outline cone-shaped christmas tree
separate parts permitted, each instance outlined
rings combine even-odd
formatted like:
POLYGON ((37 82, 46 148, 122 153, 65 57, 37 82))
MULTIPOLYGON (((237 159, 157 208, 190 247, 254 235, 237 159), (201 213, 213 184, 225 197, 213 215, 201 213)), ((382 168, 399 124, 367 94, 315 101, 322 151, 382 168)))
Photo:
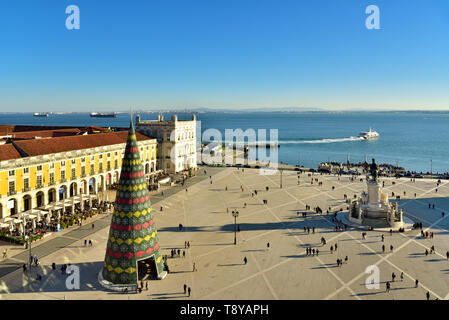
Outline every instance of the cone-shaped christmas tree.
POLYGON ((150 198, 145 179, 143 167, 141 163, 140 154, 132 121, 131 126, 127 140, 125 153, 122 163, 122 167, 115 202, 115 211, 112 217, 104 264, 101 278, 115 285, 128 285, 137 284, 139 267, 138 261, 147 260, 152 266, 153 274, 160 278, 164 277, 163 264, 155 222, 152 212, 150 198))

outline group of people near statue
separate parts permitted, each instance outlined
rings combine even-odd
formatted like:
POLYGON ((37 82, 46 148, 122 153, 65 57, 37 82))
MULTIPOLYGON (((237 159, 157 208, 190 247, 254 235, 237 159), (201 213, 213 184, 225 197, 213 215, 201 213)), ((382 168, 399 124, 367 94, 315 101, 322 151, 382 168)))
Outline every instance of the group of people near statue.
POLYGON ((309 256, 315 256, 315 253, 318 257, 319 253, 319 249, 316 249, 309 247, 310 248, 306 248, 306 255, 309 256))
MULTIPOLYGON (((341 267, 343 264, 343 259, 337 259, 337 266, 341 267)), ((345 263, 348 263, 348 256, 346 256, 345 259, 345 263)))

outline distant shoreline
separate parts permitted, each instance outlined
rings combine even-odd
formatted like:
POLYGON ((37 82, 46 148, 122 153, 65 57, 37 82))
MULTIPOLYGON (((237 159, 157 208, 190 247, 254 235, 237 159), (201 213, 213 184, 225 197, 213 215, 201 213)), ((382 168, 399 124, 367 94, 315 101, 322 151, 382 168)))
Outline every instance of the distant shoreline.
MULTIPOLYGON (((196 113, 212 113, 223 114, 221 113, 238 114, 263 113, 276 113, 305 114, 334 114, 357 113, 418 113, 449 114, 449 110, 383 110, 281 110, 283 109, 275 110, 260 110, 262 109, 254 110, 209 110, 194 109, 190 110, 138 110, 131 112, 134 114, 144 114, 173 113, 183 114, 196 113)), ((33 114, 36 112, 48 113, 50 115, 88 114, 90 114, 90 111, 80 112, 71 112, 49 111, 30 111, 28 112, 0 112, 0 114, 33 114)), ((117 114, 129 114, 129 111, 122 111, 98 110, 95 112, 113 112, 117 114)))

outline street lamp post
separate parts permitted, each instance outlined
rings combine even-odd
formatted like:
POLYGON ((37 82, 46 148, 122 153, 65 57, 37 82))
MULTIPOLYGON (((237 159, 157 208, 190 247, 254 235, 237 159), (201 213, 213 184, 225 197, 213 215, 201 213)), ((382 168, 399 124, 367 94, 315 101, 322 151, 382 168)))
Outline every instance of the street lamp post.
POLYGON ((26 242, 29 247, 29 259, 28 257, 29 263, 29 273, 31 273, 32 261, 31 241, 31 233, 25 232, 25 238, 26 242), (28 243, 29 240, 29 245, 28 243))
POLYGON ((280 188, 282 188, 282 178, 283 170, 282 169, 278 170, 280 171, 280 188))
POLYGON ((232 213, 233 218, 234 216, 235 222, 234 230, 235 232, 234 241, 234 245, 236 245, 236 233, 237 231, 236 220, 239 215, 239 212, 237 210, 233 210, 232 213))

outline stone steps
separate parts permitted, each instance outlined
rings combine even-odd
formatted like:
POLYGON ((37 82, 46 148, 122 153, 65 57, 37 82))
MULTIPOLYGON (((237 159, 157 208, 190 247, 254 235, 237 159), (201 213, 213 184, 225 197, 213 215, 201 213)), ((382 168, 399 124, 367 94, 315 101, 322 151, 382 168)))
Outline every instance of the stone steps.
POLYGON ((377 228, 382 227, 380 228, 389 227, 389 225, 386 218, 374 218, 376 219, 370 218, 363 218, 363 225, 370 226, 377 228))

